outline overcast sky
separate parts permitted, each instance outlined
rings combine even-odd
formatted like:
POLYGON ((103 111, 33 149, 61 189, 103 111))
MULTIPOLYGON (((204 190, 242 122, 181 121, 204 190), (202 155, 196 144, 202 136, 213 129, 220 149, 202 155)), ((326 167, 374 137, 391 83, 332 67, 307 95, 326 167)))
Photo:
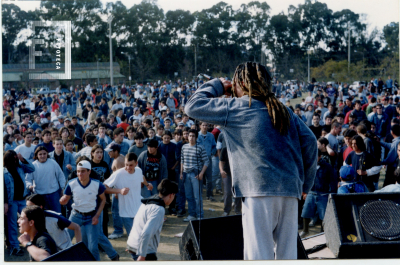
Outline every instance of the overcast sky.
MULTIPOLYGON (((345 9, 349 9, 358 14, 366 14, 367 16, 368 30, 369 32, 376 27, 380 30, 382 30, 384 26, 392 22, 399 22, 399 0, 319 0, 319 1, 327 4, 329 9, 330 9, 334 12, 345 9)), ((158 0, 158 4, 165 12, 171 10, 181 9, 193 12, 209 8, 218 2, 214 0, 162 0, 158 0)), ((299 6, 297 5, 304 3, 304 0, 270 0, 266 1, 271 8, 271 15, 275 15, 281 12, 287 13, 289 5, 299 6)), ((33 10, 40 7, 40 1, 17 1, 12 3, 14 3, 24 10, 33 10)), ((253 0, 225 0, 225 2, 233 6, 235 10, 239 8, 241 4, 250 2, 253 0)), ((141 0, 121 0, 122 3, 128 8, 141 2, 141 0)), ((116 0, 102 0, 103 4, 107 2, 116 2, 116 0)), ((4 0, 2 3, 6 3, 4 0)))

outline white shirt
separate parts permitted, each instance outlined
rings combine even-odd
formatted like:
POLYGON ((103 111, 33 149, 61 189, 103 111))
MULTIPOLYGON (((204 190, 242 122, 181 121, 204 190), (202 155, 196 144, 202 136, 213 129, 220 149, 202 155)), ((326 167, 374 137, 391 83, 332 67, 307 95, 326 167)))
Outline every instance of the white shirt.
POLYGON ((29 162, 33 162, 34 151, 36 147, 36 145, 31 144, 31 147, 26 147, 26 145, 24 144, 22 144, 18 146, 13 150, 18 154, 20 152, 24 159, 31 161, 29 162))
POLYGON ((119 214, 122 217, 134 218, 141 204, 141 183, 143 180, 143 175, 142 171, 139 167, 135 167, 135 171, 133 174, 129 174, 125 169, 126 168, 121 168, 112 174, 104 183, 106 185, 110 187, 114 187, 118 189, 129 188, 129 191, 127 195, 118 195, 119 214))

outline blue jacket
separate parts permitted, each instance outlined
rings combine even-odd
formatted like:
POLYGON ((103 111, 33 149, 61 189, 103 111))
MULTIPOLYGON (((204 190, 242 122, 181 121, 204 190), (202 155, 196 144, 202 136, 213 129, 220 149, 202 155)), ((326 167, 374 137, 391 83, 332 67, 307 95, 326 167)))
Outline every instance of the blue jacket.
POLYGON ((14 150, 17 146, 18 145, 14 142, 13 141, 11 145, 7 143, 6 142, 4 152, 8 151, 9 150, 14 150))
POLYGON ((393 84, 393 80, 392 79, 388 79, 386 82, 386 87, 388 88, 392 88, 393 84))
POLYGON ((395 163, 398 156, 397 154, 398 146, 399 142, 400 144, 400 137, 398 137, 394 139, 393 138, 392 143, 380 142, 381 146, 382 146, 387 149, 389 149, 389 152, 387 156, 381 163, 383 165, 388 165, 394 167, 396 167, 396 163, 395 163))
POLYGON ((205 140, 203 135, 200 130, 200 132, 198 134, 197 144, 202 145, 205 149, 208 157, 215 155, 216 151, 216 144, 214 136, 209 132, 208 131, 205 140))
POLYGON ((61 104, 59 108, 60 108, 60 111, 62 115, 66 115, 67 113, 67 106, 64 102, 63 104, 61 104))
POLYGON ((249 108, 249 97, 246 95, 240 98, 221 98, 224 92, 220 79, 214 79, 201 86, 190 98, 185 107, 185 112, 192 118, 220 126, 223 131, 229 157, 231 161, 232 183, 235 197, 279 196, 300 198, 302 193, 308 193, 312 188, 316 174, 317 158, 317 141, 313 133, 303 121, 289 109, 290 117, 290 126, 286 135, 281 135, 273 126, 265 102, 260 101, 253 98, 249 108))
MULTIPOLYGON (((71 153, 67 152, 63 150, 64 156, 63 164, 62 169, 63 172, 66 180, 67 181, 69 175, 75 170, 76 170, 76 162, 71 153), (66 167, 69 163, 72 167, 72 170, 70 170, 66 167)), ((51 159, 55 160, 54 155, 55 157, 55 151, 51 152, 50 151, 49 155, 51 159)))
POLYGON ((388 116, 386 113, 382 113, 382 115, 383 115, 381 119, 378 118, 378 114, 376 112, 373 116, 372 114, 371 121, 376 124, 376 129, 375 133, 381 138, 385 137, 390 131, 390 121, 388 116))
POLYGON ((173 167, 177 160, 177 145, 174 143, 170 142, 168 145, 161 143, 158 148, 161 153, 162 154, 163 154, 166 159, 167 163, 167 168, 170 169, 173 167))
MULTIPOLYGON (((17 172, 18 172, 24 184, 24 191, 23 195, 24 197, 28 195, 30 191, 26 188, 25 183, 25 174, 27 173, 31 173, 35 171, 35 167, 32 164, 32 163, 27 160, 25 160, 29 163, 25 164, 20 161, 19 163, 19 167, 17 168, 17 172)), ((4 182, 7 190, 8 196, 8 202, 10 205, 13 201, 14 193, 14 180, 11 174, 10 174, 6 168, 2 168, 4 169, 4 182)))
POLYGON ((336 193, 338 181, 334 174, 334 170, 331 165, 324 161, 325 160, 320 160, 318 163, 319 168, 318 168, 314 182, 314 184, 311 190, 313 192, 326 194, 327 193, 336 193))

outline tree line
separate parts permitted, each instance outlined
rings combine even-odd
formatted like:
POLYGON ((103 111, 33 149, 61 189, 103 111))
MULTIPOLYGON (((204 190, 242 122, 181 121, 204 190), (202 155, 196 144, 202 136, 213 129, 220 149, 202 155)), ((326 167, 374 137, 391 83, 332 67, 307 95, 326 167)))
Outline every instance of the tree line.
MULTIPOLYGON (((254 1, 240 6, 237 10, 225 2, 220 2, 206 9, 192 13, 184 10, 173 10, 166 12, 158 6, 155 0, 145 0, 128 8, 120 2, 102 4, 99 0, 71 1, 42 1, 39 10, 25 12, 13 4, 2 4, 2 16, 3 64, 27 63, 29 51, 27 40, 33 38, 33 33, 25 38, 23 33, 30 27, 32 21, 41 20, 57 21, 62 20, 72 21, 72 62, 109 62, 109 31, 107 18, 111 13, 114 17, 111 23, 112 30, 113 60, 120 63, 123 75, 127 76, 131 75, 133 80, 140 82, 149 80, 174 78, 174 73, 178 71, 178 77, 192 79, 196 71, 216 75, 232 75, 239 63, 245 61, 257 61, 269 65, 272 72, 279 78, 288 79, 295 78, 307 80, 308 50, 313 74, 321 78, 332 79, 344 79, 381 74, 380 69, 386 67, 385 71, 398 74, 399 42, 399 23, 390 23, 381 31, 376 29, 369 33, 365 16, 346 9, 334 12, 325 4, 317 1, 307 0, 297 6, 290 5, 286 12, 271 16, 271 8, 267 2, 254 1), (350 37, 352 70, 348 72, 339 65, 344 65, 348 55, 349 31, 350 37), (332 62, 336 62, 341 74, 325 70, 332 62), (131 58, 130 74, 128 64, 128 53, 131 58), (353 70, 361 67, 363 70, 353 70)), ((49 40, 45 48, 49 54, 54 54, 56 38, 51 29, 43 28, 35 33, 49 40)), ((43 62, 51 62, 51 55, 35 58, 43 62)))

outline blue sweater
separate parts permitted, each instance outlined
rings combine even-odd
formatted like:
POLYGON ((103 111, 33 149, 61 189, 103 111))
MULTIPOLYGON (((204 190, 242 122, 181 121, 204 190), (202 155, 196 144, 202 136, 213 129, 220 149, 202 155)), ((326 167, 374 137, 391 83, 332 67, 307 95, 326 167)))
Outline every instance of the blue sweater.
POLYGON ((201 86, 188 101, 184 111, 192 118, 221 126, 223 130, 230 161, 234 161, 230 166, 235 197, 280 196, 300 198, 302 192, 308 193, 313 185, 316 174, 317 158, 317 144, 315 136, 305 123, 290 110, 290 126, 287 135, 281 135, 273 126, 265 103, 253 98, 249 108, 249 96, 238 98, 218 98, 223 95, 223 85, 218 79, 214 79, 201 86))

